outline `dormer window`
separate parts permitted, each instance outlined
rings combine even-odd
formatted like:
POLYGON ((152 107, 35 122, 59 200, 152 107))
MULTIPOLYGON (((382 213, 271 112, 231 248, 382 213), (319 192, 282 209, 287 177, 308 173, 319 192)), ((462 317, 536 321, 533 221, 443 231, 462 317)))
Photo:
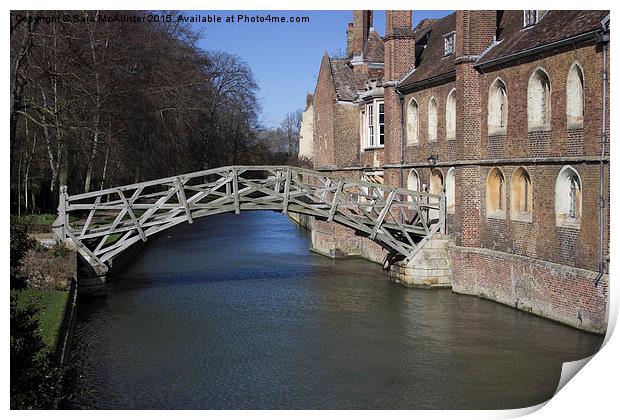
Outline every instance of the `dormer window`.
POLYGON ((523 21, 523 25, 524 27, 528 27, 533 25, 537 23, 539 18, 538 10, 524 10, 523 21))
POLYGON ((444 35, 444 56, 446 56, 450 55, 454 53, 455 39, 455 32, 451 32, 451 33, 444 35))

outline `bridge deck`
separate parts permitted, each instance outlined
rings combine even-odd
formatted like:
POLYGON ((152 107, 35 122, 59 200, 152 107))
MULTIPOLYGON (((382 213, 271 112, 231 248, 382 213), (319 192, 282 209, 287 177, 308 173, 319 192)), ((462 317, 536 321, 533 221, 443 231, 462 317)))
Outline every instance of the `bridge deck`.
POLYGON ((100 272, 108 271, 105 262, 137 242, 183 222, 193 223, 196 218, 227 212, 239 212, 249 210, 267 210, 305 214, 319 219, 344 225, 369 238, 408 261, 412 258, 432 235, 444 228, 445 205, 443 196, 396 188, 385 185, 344 178, 310 170, 287 166, 230 166, 69 196, 66 187, 62 187, 58 219, 55 224, 55 234, 60 239, 70 238, 91 264, 100 272))

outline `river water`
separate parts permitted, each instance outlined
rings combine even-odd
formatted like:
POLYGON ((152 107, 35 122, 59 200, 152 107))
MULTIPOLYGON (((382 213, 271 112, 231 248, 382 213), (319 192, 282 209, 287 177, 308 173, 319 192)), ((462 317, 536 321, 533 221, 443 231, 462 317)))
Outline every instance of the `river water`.
POLYGON ((379 265, 360 259, 329 259, 309 252, 310 234, 281 214, 270 212, 218 215, 179 226, 154 239, 113 280, 106 297, 80 302, 73 351, 79 355, 80 387, 84 394, 70 405, 75 408, 131 409, 350 409, 517 408, 537 404, 551 398, 557 386, 562 362, 583 358, 596 352, 603 339, 499 304, 445 290, 406 289, 391 283, 379 265))

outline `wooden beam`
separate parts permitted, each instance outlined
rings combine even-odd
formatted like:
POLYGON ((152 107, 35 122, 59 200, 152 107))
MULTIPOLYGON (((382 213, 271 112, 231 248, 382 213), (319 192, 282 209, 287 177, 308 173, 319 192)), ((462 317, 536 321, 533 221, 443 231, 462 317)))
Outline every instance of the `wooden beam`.
POLYGON ((188 223, 191 224, 193 223, 190 207, 187 202, 184 190, 184 185, 180 178, 178 176, 175 180, 177 187, 177 193, 180 204, 184 207, 187 215, 188 223))
POLYGON ((140 236, 145 243, 147 239, 138 220, 132 210, 131 207, 130 203, 129 203, 121 190, 118 190, 118 193, 125 205, 128 213, 136 228, 140 236))
POLYGON ((291 170, 287 169, 286 175, 285 186, 283 196, 283 198, 282 213, 287 214, 288 210, 288 204, 290 188, 291 180, 291 170))
POLYGON ((240 212, 239 198, 238 179, 238 173, 237 169, 232 168, 232 177, 233 193, 235 209, 235 214, 239 214, 240 212))
POLYGON ((332 222, 337 211, 339 198, 343 187, 344 181, 343 179, 339 179, 338 182, 334 195, 332 202, 331 208, 329 213, 328 222, 332 222))
POLYGON ((92 209, 89 213, 89 214, 86 220, 80 235, 81 238, 85 235, 94 215, 101 200, 101 196, 97 196, 92 209))
POLYGON ((396 193, 395 191, 391 191, 389 194, 384 206, 379 215, 376 223, 372 233, 370 239, 374 239, 376 237, 377 233, 383 222, 388 212, 393 200, 396 193))

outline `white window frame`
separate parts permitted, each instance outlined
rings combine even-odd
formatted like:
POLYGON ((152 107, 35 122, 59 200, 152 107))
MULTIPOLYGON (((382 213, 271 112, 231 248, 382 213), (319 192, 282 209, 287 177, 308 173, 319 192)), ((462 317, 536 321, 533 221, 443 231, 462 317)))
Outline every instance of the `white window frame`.
POLYGON ((455 46, 455 36, 456 32, 454 31, 444 35, 444 56, 448 56, 454 54, 455 46))
POLYGON ((524 28, 532 26, 538 23, 540 17, 539 16, 538 10, 524 10, 523 13, 523 26, 524 28), (529 13, 527 12, 534 12, 534 22, 528 21, 528 17, 529 13))
POLYGON ((369 149, 384 148, 385 144, 385 107, 383 99, 376 99, 365 105, 364 122, 364 149, 369 149), (380 122, 380 114, 383 114, 383 123, 380 122), (379 112, 381 108, 383 108, 383 112, 379 112))

